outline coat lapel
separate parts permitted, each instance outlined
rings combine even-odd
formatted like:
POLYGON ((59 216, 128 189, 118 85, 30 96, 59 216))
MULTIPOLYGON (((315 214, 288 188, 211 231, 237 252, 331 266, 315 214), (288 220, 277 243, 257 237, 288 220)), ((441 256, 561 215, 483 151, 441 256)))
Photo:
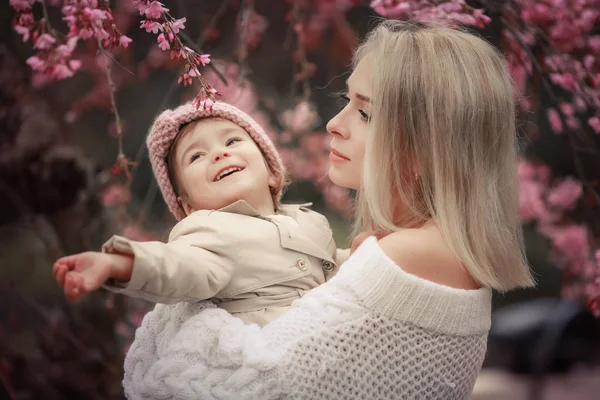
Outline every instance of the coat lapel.
POLYGON ((308 203, 296 206, 288 206, 285 214, 296 220, 298 224, 287 223, 274 219, 272 221, 278 228, 280 235, 281 245, 285 248, 311 255, 330 262, 334 262, 332 256, 325 250, 332 239, 332 233, 331 229, 325 229, 325 227, 317 224, 309 218, 303 215, 302 207, 306 207, 312 205, 312 203, 308 203))

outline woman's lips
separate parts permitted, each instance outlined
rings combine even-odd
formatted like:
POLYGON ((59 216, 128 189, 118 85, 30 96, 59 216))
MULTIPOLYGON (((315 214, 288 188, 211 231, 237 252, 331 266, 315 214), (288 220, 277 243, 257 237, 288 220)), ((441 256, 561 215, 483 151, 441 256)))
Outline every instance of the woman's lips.
POLYGON ((350 161, 350 159, 342 154, 340 153, 336 150, 332 148, 330 153, 329 156, 330 161, 335 162, 339 162, 350 161))

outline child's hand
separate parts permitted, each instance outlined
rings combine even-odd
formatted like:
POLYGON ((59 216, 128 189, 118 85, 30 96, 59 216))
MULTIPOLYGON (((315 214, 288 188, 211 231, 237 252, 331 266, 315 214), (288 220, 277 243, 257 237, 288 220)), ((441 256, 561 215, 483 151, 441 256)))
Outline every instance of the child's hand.
POLYGON ((362 232, 357 235, 353 240, 351 244, 351 249, 350 254, 354 253, 354 252, 362 243, 365 239, 371 236, 375 236, 378 240, 385 236, 385 235, 379 232, 371 231, 367 231, 369 232, 362 232))
POLYGON ((85 252, 79 254, 63 257, 56 261, 53 268, 53 274, 60 287, 64 290, 65 294, 69 300, 74 301, 80 298, 86 294, 99 288, 110 278, 122 280, 129 280, 133 266, 133 259, 126 256, 115 254, 109 254, 97 252, 85 252))

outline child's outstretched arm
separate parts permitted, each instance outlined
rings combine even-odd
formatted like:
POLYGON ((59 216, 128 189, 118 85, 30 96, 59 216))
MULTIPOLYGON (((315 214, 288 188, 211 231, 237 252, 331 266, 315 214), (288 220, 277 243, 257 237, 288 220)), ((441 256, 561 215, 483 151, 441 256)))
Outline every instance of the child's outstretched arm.
POLYGON ((146 242, 138 242, 119 236, 114 236, 103 245, 103 253, 130 255, 134 261, 132 271, 128 279, 108 279, 101 287, 113 292, 150 301, 155 303, 170 304, 181 302, 194 302, 214 297, 228 287, 238 266, 237 250, 230 237, 230 228, 219 222, 218 218, 209 216, 210 212, 198 211, 178 223, 171 232, 168 243, 154 241, 146 242))
POLYGON ((120 281, 129 281, 132 273, 134 261, 132 257, 128 255, 116 254, 109 254, 97 252, 85 252, 77 254, 63 257, 57 260, 53 267, 53 275, 59 285, 64 291, 67 298, 73 301, 78 299, 86 294, 99 288, 109 279, 114 279, 120 281))

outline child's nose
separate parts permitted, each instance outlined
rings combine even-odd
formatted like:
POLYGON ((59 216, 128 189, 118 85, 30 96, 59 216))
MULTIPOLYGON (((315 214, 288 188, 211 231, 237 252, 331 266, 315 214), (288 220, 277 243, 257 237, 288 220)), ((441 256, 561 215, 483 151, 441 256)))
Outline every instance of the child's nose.
POLYGON ((227 158, 230 157, 230 153, 225 151, 220 151, 215 154, 214 159, 215 162, 222 160, 223 158, 227 158))

